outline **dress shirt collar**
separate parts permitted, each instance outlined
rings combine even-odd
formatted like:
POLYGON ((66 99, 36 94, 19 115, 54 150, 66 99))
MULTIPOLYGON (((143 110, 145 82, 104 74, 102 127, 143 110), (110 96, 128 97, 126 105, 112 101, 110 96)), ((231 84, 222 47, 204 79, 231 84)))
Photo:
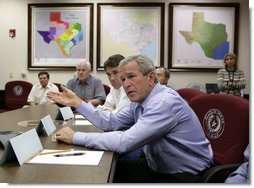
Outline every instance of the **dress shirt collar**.
POLYGON ((144 100, 143 102, 139 103, 144 109, 145 109, 145 108, 149 103, 151 99, 155 94, 156 93, 157 93, 162 86, 158 83, 157 83, 148 95, 144 100))
POLYGON ((45 89, 51 88, 49 87, 52 85, 51 82, 47 82, 49 83, 45 86, 47 87, 43 87, 40 83, 40 88, 45 89))
MULTIPOLYGON (((115 89, 115 91, 119 94, 123 92, 125 93, 125 91, 122 85, 119 89, 115 89)), ((113 87, 112 86, 112 88, 113 88, 113 87)))

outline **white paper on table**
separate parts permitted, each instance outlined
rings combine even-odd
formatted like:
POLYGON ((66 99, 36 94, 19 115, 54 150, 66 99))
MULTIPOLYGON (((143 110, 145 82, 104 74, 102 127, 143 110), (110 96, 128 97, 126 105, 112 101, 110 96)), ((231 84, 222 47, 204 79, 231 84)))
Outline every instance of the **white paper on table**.
MULTIPOLYGON (((72 151, 60 153, 49 154, 41 155, 37 155, 29 161, 25 163, 42 164, 50 164, 69 165, 87 165, 98 166, 104 152, 102 151, 92 151, 78 150, 74 150, 72 151), (62 154, 78 153, 80 152, 85 153, 85 155, 74 156, 56 157, 53 155, 62 154)), ((51 150, 45 149, 41 152, 45 152, 58 151, 56 150, 51 150)))
POLYGON ((73 125, 93 125, 90 121, 86 120, 74 120, 73 123, 73 125))
POLYGON ((74 119, 79 119, 83 120, 86 119, 83 115, 77 114, 74 116, 74 119))

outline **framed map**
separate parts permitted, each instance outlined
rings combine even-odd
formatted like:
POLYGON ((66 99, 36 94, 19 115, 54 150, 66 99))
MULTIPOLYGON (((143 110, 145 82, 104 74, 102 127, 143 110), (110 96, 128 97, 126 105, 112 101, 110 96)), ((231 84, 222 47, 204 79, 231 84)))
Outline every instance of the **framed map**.
POLYGON ((239 11, 239 3, 169 3, 169 53, 169 68, 173 71, 216 71, 224 66, 223 60, 226 53, 231 52, 235 52, 237 55, 238 45, 238 33, 239 11))
POLYGON ((28 70, 75 70, 75 67, 79 59, 86 59, 90 61, 92 66, 93 56, 93 4, 77 3, 69 3, 57 4, 51 3, 53 4, 28 4, 28 70))
POLYGON ((164 10, 165 8, 164 3, 98 3, 97 10, 98 15, 97 26, 97 70, 103 70, 103 64, 108 57, 115 54, 120 54, 126 57, 132 55, 136 55, 140 54, 148 56, 150 58, 154 61, 155 66, 163 66, 164 50, 164 10))

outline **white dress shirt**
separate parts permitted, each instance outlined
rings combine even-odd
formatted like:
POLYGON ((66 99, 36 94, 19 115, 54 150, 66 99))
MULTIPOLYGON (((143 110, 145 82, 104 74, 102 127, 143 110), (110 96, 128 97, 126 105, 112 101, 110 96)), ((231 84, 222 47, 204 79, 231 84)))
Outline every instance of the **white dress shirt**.
POLYGON ((121 110, 123 108, 129 105, 130 101, 125 92, 123 88, 124 87, 118 88, 120 89, 115 89, 112 87, 111 86, 110 93, 107 95, 105 103, 101 106, 100 104, 97 108, 103 110, 108 110, 113 112, 117 112, 121 110))
POLYGON ((59 91, 58 87, 54 84, 50 82, 49 82, 47 86, 44 89, 40 83, 34 84, 29 94, 27 102, 35 102, 35 104, 40 104, 50 102, 52 101, 47 97, 47 93, 50 91, 56 92, 60 92, 59 91))

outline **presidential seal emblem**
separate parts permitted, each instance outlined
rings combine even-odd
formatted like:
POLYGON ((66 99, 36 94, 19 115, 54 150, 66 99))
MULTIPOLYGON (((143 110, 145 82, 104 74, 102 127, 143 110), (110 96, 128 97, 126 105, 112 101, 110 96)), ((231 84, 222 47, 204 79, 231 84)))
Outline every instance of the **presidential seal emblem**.
POLYGON ((225 122, 223 114, 217 109, 211 109, 206 113, 204 118, 203 121, 203 129, 205 132, 206 136, 212 139, 217 139, 223 133, 225 125, 225 122))
POLYGON ((18 96, 22 95, 24 90, 22 86, 18 85, 13 88, 13 93, 17 96, 18 96))

